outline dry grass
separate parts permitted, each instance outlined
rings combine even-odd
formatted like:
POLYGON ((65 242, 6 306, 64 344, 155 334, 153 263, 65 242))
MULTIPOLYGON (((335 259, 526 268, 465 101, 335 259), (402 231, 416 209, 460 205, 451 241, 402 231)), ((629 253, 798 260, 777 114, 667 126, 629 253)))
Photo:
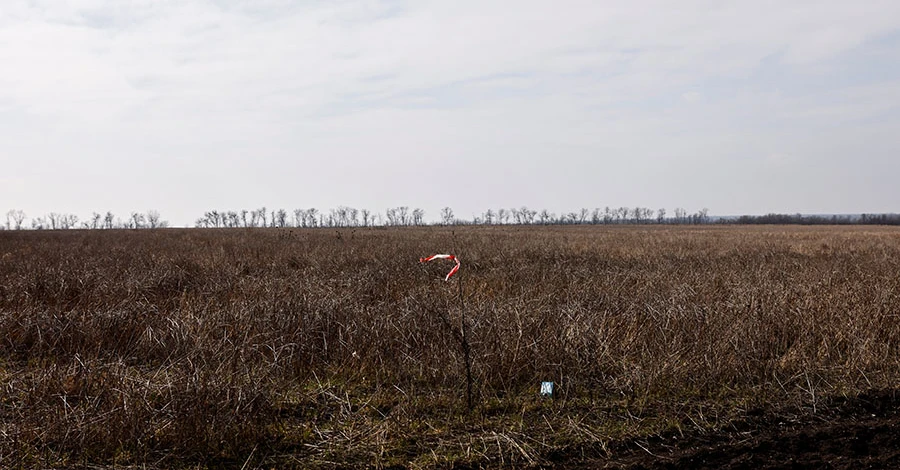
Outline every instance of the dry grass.
POLYGON ((900 230, 885 227, 615 227, 441 228, 304 231, 299 229, 21 232, 0 232, 0 467, 104 465, 157 467, 254 466, 337 467, 349 465, 428 467, 455 465, 543 464, 561 456, 603 455, 621 439, 689 429, 713 430, 753 409, 797 405, 815 412, 826 397, 895 386, 900 373, 900 230), (463 282, 475 381, 475 410, 466 410, 462 350, 452 330, 460 328, 456 282, 463 282), (441 282, 446 266, 418 265, 418 257, 447 250, 459 254, 464 264, 458 281, 441 282), (540 380, 556 381, 558 394, 552 401, 537 397, 540 380))

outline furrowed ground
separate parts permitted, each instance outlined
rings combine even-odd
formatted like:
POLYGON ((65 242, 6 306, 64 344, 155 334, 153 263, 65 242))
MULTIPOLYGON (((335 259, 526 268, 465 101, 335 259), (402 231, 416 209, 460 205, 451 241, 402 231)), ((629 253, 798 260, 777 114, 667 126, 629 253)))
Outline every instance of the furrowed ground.
POLYGON ((334 230, 260 229, 125 231, 0 231, 0 467, 280 468, 566 466, 755 468, 790 463, 813 466, 900 465, 897 388, 900 364, 900 229, 873 227, 468 227, 334 230), (419 257, 442 252, 459 254, 463 264, 458 278, 442 281, 449 265, 417 263, 419 257), (473 406, 467 409, 464 349, 470 347, 473 406), (539 397, 540 381, 556 382, 553 399, 539 397), (460 330, 465 315, 467 342, 460 330))

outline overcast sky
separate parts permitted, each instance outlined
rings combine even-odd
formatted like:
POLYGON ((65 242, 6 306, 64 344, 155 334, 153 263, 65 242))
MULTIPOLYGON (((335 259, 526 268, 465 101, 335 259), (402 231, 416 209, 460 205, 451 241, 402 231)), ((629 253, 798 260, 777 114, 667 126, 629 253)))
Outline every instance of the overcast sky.
POLYGON ((190 225, 208 209, 337 207, 341 205, 378 210, 401 205, 424 208, 430 220, 446 205, 465 218, 489 208, 520 206, 556 211, 609 206, 709 208, 711 214, 900 212, 900 1, 806 1, 505 1, 71 0, 4 0, 0 5, 0 210, 22 209, 31 217, 55 211, 87 215, 110 210, 119 215, 154 209, 175 225, 190 225))

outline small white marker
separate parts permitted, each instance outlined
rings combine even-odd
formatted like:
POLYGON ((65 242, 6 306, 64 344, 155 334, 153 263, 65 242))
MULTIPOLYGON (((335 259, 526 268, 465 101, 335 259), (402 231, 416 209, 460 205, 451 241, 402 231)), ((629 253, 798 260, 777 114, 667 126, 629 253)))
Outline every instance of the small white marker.
POLYGON ((542 382, 541 384, 541 388, 540 392, 542 396, 552 397, 553 393, 554 383, 552 382, 542 382))

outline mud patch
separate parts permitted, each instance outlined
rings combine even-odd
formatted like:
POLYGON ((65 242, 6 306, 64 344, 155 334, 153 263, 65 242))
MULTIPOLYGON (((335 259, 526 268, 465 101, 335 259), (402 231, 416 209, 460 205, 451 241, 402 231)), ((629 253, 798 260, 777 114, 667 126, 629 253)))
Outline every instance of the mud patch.
POLYGON ((584 462, 579 465, 583 468, 667 469, 683 468, 706 469, 824 469, 900 468, 900 390, 891 390, 868 393, 852 399, 835 399, 815 412, 809 410, 775 414, 767 413, 732 424, 729 429, 713 434, 677 437, 660 437, 645 441, 622 443, 622 449, 604 461, 584 462))

